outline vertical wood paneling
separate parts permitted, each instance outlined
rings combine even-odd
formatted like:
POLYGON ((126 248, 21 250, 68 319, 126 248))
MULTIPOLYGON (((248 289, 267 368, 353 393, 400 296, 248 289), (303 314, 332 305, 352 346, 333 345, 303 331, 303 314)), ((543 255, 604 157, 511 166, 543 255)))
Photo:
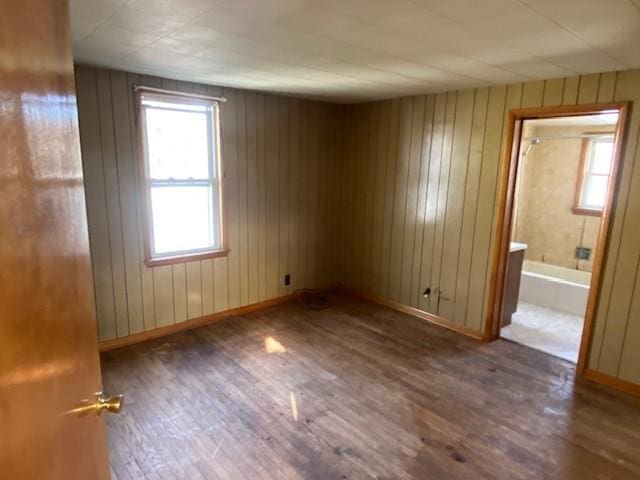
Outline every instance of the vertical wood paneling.
POLYGON ((434 122, 435 104, 435 95, 428 95, 425 100, 425 109, 423 121, 423 128, 420 133, 421 137, 420 157, 419 158, 420 167, 419 171, 416 216, 416 222, 412 266, 412 274, 410 294, 411 301, 410 305, 414 307, 418 307, 425 286, 421 282, 421 273, 424 244, 424 238, 426 227, 427 217, 426 219, 428 186, 430 181, 430 161, 432 138, 432 131, 434 122))
POLYGON ((439 285, 442 296, 440 302, 438 314, 448 320, 453 320, 456 297, 456 277, 458 269, 463 210, 465 199, 465 188, 469 163, 469 149, 475 100, 475 91, 469 90, 459 93, 456 100, 455 117, 452 138, 451 156, 449 169, 447 193, 443 224, 443 241, 441 257, 441 269, 439 285))
MULTIPOLYGON (((507 87, 491 87, 489 95, 485 133, 482 155, 482 164, 477 202, 469 285, 465 323, 467 327, 479 331, 483 324, 483 310, 486 288, 487 273, 489 265, 490 242, 492 233, 496 194, 496 186, 501 158, 502 135, 496 135, 495 132, 502 132, 505 118, 505 103, 507 96, 507 87)), ((518 106, 520 101, 518 97, 518 106)))
POLYGON ((101 70, 96 73, 96 79, 102 158, 102 168, 104 177, 105 197, 108 225, 108 239, 111 258, 116 326, 116 336, 125 336, 129 334, 129 325, 126 286, 124 258, 124 251, 118 177, 118 168, 116 162, 116 156, 110 76, 108 71, 101 70))
POLYGON ((563 94, 565 81, 563 77, 559 79, 547 80, 545 81, 543 101, 543 105, 547 106, 558 105, 562 105, 562 96, 563 94))
POLYGON ((278 101, 276 97, 268 96, 265 103, 265 181, 266 185, 265 198, 265 220, 266 224, 265 239, 266 265, 266 284, 265 289, 267 298, 273 298, 279 296, 279 287, 282 282, 279 277, 279 219, 278 205, 279 171, 279 162, 278 101))
POLYGON ((315 226, 317 239, 316 254, 317 269, 316 278, 321 279, 322 283, 326 283, 328 276, 327 266, 328 268, 329 251, 327 229, 329 226, 329 221, 327 215, 327 210, 328 174, 331 167, 328 157, 330 149, 328 131, 328 105, 324 104, 319 104, 319 120, 317 132, 318 142, 317 167, 318 186, 317 191, 317 206, 315 226))
MULTIPOLYGON (((618 199, 610 236, 610 245, 602 285, 597 319, 604 322, 603 328, 594 339, 592 351, 598 346, 597 370, 610 375, 619 376, 622 359, 637 358, 637 354, 625 353, 625 338, 629 331, 629 325, 633 308, 633 298, 640 286, 636 282, 640 257, 640 232, 637 227, 637 222, 640 217, 640 173, 636 167, 638 160, 640 113, 637 108, 633 108, 627 133, 626 154, 622 167, 618 199)), ((640 71, 619 72, 616 93, 617 98, 632 99, 636 107, 640 101, 640 71)), ((629 373, 638 369, 628 366, 626 362, 622 371, 626 374, 623 378, 640 382, 640 378, 628 378, 629 373)), ((637 349, 637 337, 631 336, 630 348, 637 349)), ((632 327, 631 334, 635 335, 638 328, 632 327)))
POLYGON ((264 301, 267 297, 267 254, 266 231, 267 226, 266 219, 266 128, 266 99, 264 94, 256 94, 256 117, 257 125, 256 130, 257 134, 256 139, 257 163, 257 181, 256 204, 257 232, 258 270, 258 301, 264 301))
POLYGON ((336 236, 337 248, 335 254, 335 260, 336 262, 334 275, 337 281, 343 281, 346 275, 344 261, 345 253, 348 243, 346 228, 347 214, 348 205, 346 187, 346 180, 348 173, 348 162, 346 156, 346 151, 348 132, 347 128, 349 123, 347 121, 350 110, 349 106, 340 106, 336 108, 336 116, 334 119, 337 129, 338 154, 336 158, 336 170, 337 168, 336 183, 337 194, 336 196, 338 209, 334 212, 337 222, 337 229, 336 236))
POLYGON ((615 91, 617 76, 617 72, 609 72, 600 74, 600 78, 597 102, 610 102, 614 100, 615 91))
POLYGON ((637 267, 634 283, 633 296, 631 306, 625 327, 624 338, 622 348, 622 352, 620 356, 618 369, 615 375, 625 380, 636 383, 640 383, 640 354, 638 346, 640 343, 640 322, 636 319, 640 318, 640 281, 640 273, 637 267))
MULTIPOLYGON (((636 149, 638 133, 636 125, 640 122, 637 108, 632 108, 627 135, 625 155, 619 180, 619 188, 617 202, 609 235, 609 246, 601 280, 600 299, 597 309, 596 319, 603 319, 595 322, 589 366, 595 369, 607 369, 611 372, 618 368, 613 359, 616 356, 607 354, 609 346, 605 345, 604 336, 608 337, 609 341, 620 333, 620 326, 609 322, 608 316, 620 250, 623 225, 625 217, 629 193, 630 181, 634 162, 630 162, 632 149, 636 149)), ((640 95, 633 80, 637 75, 634 70, 630 75, 620 72, 615 88, 616 99, 632 99, 637 106, 640 95)))
POLYGON ((389 137, 390 101, 378 103, 377 109, 379 113, 378 129, 374 130, 374 134, 377 138, 375 161, 374 210, 373 230, 371 234, 372 238, 371 278, 372 290, 375 294, 381 294, 382 247, 383 243, 383 225, 385 208, 387 199, 385 194, 387 167, 387 148, 389 137))
POLYGON ((247 123, 246 127, 247 135, 247 209, 248 220, 247 231, 248 244, 247 246, 248 270, 248 300, 249 304, 256 303, 259 301, 259 253, 258 230, 259 226, 258 219, 258 162, 257 131, 258 131, 256 94, 252 93, 247 93, 246 98, 246 109, 247 123))
POLYGON ((372 268, 373 232, 375 198, 376 190, 375 185, 377 172, 376 167, 378 137, 377 133, 379 120, 379 103, 371 103, 368 109, 368 117, 366 137, 367 146, 366 165, 366 175, 364 205, 364 216, 362 242, 361 286, 366 289, 371 289, 372 285, 372 281, 370 273, 372 268))
POLYGON ((383 229, 381 260, 381 275, 380 290, 383 296, 388 296, 389 292, 389 282, 390 270, 392 237, 391 237, 394 206, 396 178, 397 151, 399 130, 400 108, 400 100, 392 100, 390 108, 389 135, 388 145, 386 149, 386 168, 385 203, 383 217, 383 229))
MULTIPOLYGON (((439 294, 442 294, 441 285, 441 276, 446 223, 447 201, 449 197, 449 189, 451 165, 451 159, 456 118, 456 111, 458 92, 447 93, 447 99, 443 130, 439 182, 437 192, 433 245, 431 253, 431 280, 430 285, 433 292, 429 299, 429 311, 438 315, 440 304, 439 294)), ((452 295, 446 291, 442 296, 452 295)), ((443 299, 444 303, 449 301, 443 299)))
POLYGON ((562 105, 571 105, 576 104, 578 95, 579 85, 581 80, 581 76, 573 76, 565 79, 564 88, 563 94, 562 105))
POLYGON ((299 194, 298 217, 298 275, 299 279, 298 288, 308 288, 308 269, 309 265, 308 258, 310 253, 308 239, 308 226, 307 221, 309 212, 308 207, 308 179, 310 150, 310 119, 311 111, 309 105, 300 101, 300 150, 299 154, 301 159, 298 172, 299 176, 299 194))
MULTIPOLYGON (((637 250, 640 238, 637 228, 633 227, 633 219, 637 219, 640 215, 638 188, 640 184, 640 173, 637 165, 640 161, 640 121, 637 106, 640 102, 640 93, 637 86, 640 78, 639 71, 625 72, 624 84, 619 91, 617 86, 613 90, 617 98, 633 97, 634 106, 628 134, 627 154, 628 162, 633 158, 635 168, 629 173, 633 176, 631 190, 633 197, 628 197, 628 210, 625 217, 629 219, 628 227, 624 230, 632 237, 626 243, 636 250, 631 254, 635 256, 636 266, 630 309, 624 328, 625 332, 623 336, 622 351, 618 365, 617 376, 628 381, 640 383, 640 336, 640 283, 640 254, 637 250), (631 156, 635 145, 635 153, 631 156), (637 87, 632 90, 634 83, 637 87)), ((620 197, 625 194, 627 188, 625 184, 625 192, 621 191, 620 197)), ((601 78, 601 84, 605 79, 606 73, 601 78)), ((604 90, 601 85, 600 92, 604 90)), ((614 344, 614 349, 618 346, 614 344)))
MULTIPOLYGON (((503 128, 500 133, 501 138, 500 142, 501 146, 498 163, 498 169, 509 147, 506 141, 507 136, 505 130, 508 126, 508 122, 509 112, 513 109, 520 108, 522 104, 524 89, 524 84, 512 84, 507 87, 507 93, 505 105, 503 128)), ((496 212, 499 207, 499 196, 497 193, 497 183, 493 188, 493 200, 494 200, 491 217, 491 230, 490 234, 488 262, 495 257, 495 250, 496 246, 494 239, 500 215, 496 212)), ((485 320, 489 313, 491 307, 488 300, 488 292, 491 287, 491 280, 492 270, 489 264, 486 265, 484 285, 483 300, 482 316, 479 323, 484 327, 485 320)), ((500 179, 499 174, 496 177, 496 181, 500 179)))
POLYGON ((329 156, 332 166, 327 182, 329 199, 328 210, 327 215, 329 220, 328 230, 327 234, 329 238, 331 252, 329 270, 329 284, 336 284, 340 279, 340 274, 339 256, 342 244, 341 227, 341 214, 343 209, 344 201, 341 178, 342 170, 344 135, 343 119, 344 107, 335 105, 330 107, 328 118, 329 123, 328 128, 329 132, 331 149, 329 156))
POLYGON ((291 290, 293 291, 300 287, 299 249, 300 211, 300 136, 300 100, 288 99, 287 102, 289 112, 288 119, 288 127, 289 137, 288 141, 289 155, 289 193, 288 197, 289 213, 289 223, 288 244, 290 245, 288 257, 289 269, 291 276, 291 290))
POLYGON ((129 126, 132 121, 132 112, 128 92, 127 75, 122 72, 110 72, 111 82, 113 113, 113 118, 122 120, 113 122, 115 144, 118 169, 118 182, 120 197, 125 275, 126 281, 129 333, 133 334, 145 331, 143 305, 141 267, 141 253, 139 249, 138 228, 138 208, 135 181, 136 164, 134 154, 134 144, 129 126))
MULTIPOLYGON (((186 265, 183 263, 171 265, 172 271, 173 295, 174 316, 173 323, 176 323, 184 321, 188 318, 187 293, 187 280, 186 265)), ((156 312, 161 306, 156 298, 156 312)), ((166 287, 160 287, 163 289, 166 287)), ((163 302, 165 300, 159 300, 163 302)), ((164 277, 159 278, 164 279, 164 277)))
POLYGON ((436 294, 437 284, 433 284, 433 254, 436 241, 436 224, 438 208, 439 191, 441 183, 442 163, 442 154, 444 146, 444 128, 447 109, 447 94, 437 94, 435 98, 434 114, 433 118, 429 156, 425 159, 429 164, 429 169, 427 177, 426 199, 420 268, 420 291, 430 288, 431 296, 426 297, 421 295, 419 299, 419 308, 429 311, 431 300, 436 294))
POLYGON ((213 264, 212 258, 201 261, 201 280, 202 302, 202 315, 208 315, 214 313, 214 287, 213 264))
POLYGON ((174 314, 175 304, 173 288, 174 284, 174 279, 172 265, 158 267, 153 269, 153 284, 156 326, 161 327, 167 326, 174 323, 174 314))
POLYGON ((317 258, 318 254, 317 222, 318 214, 318 206, 319 184, 318 180, 319 158, 319 140, 320 114, 318 105, 314 104, 310 104, 308 140, 309 150, 305 160, 308 164, 307 175, 307 197, 306 234, 306 243, 308 246, 306 259, 306 282, 305 287, 309 288, 313 278, 317 278, 318 272, 317 258))
POLYGON ((405 208, 401 269, 400 293, 399 302, 410 305, 412 294, 411 288, 413 276, 416 222, 418 203, 418 192, 420 180, 425 110, 425 96, 415 98, 413 109, 409 155, 409 162, 407 182, 407 192, 405 208))
MULTIPOLYGON (((640 103, 640 74, 639 70, 589 75, 339 107, 230 89, 223 90, 229 101, 222 106, 223 148, 227 186, 228 239, 231 252, 226 258, 147 269, 142 262, 142 229, 138 204, 137 143, 132 86, 136 83, 195 92, 223 92, 220 88, 78 66, 77 85, 82 146, 100 338, 107 339, 167 325, 335 280, 435 313, 438 296, 422 297, 424 288, 440 289, 453 302, 441 304, 439 314, 480 332, 486 318, 492 239, 496 222, 498 168, 504 152, 504 125, 509 109, 520 107, 629 100, 640 103), (289 272, 293 284, 286 289, 282 279, 289 272)), ((635 225, 640 215, 640 175, 637 167, 640 111, 634 108, 629 122, 618 195, 606 257, 589 367, 629 381, 640 382, 640 274, 640 235, 635 225)))
POLYGON ((203 287, 201 261, 191 262, 185 264, 186 273, 187 318, 189 319, 201 317, 203 314, 203 287))
POLYGON ((278 210, 279 220, 278 240, 277 244, 278 248, 278 295, 286 295, 291 288, 284 285, 284 276, 289 272, 289 252, 290 248, 289 239, 290 224, 289 220, 290 212, 289 194, 290 196, 289 171, 290 167, 289 150, 289 112, 288 108, 289 104, 286 98, 279 98, 277 107, 278 123, 277 121, 278 133, 278 161, 279 171, 277 180, 278 184, 278 210))
MULTIPOLYGON (((239 241, 238 242, 239 253, 240 299, 240 304, 245 305, 250 303, 249 296, 249 280, 248 233, 249 229, 248 216, 248 178, 247 174, 248 170, 247 155, 248 155, 247 112, 246 104, 247 96, 245 92, 238 91, 236 94, 237 111, 235 129, 236 127, 237 157, 237 193, 238 201, 237 220, 239 241)), ((229 217, 228 223, 232 222, 232 217, 229 217)), ((235 188, 232 184, 230 188, 235 188)))
MULTIPOLYGON (((152 268, 148 268, 142 263, 143 249, 143 232, 141 207, 138 202, 137 207, 137 230, 138 250, 140 254, 139 266, 141 275, 143 307, 144 329, 149 330, 156 328, 155 307, 154 277, 152 268)), ((136 159, 139 151, 139 139, 136 127, 136 110, 134 92, 134 85, 143 83, 152 86, 160 86, 160 80, 152 77, 143 77, 136 74, 127 74, 127 95, 129 99, 129 130, 133 145, 134 159, 136 159)), ((135 181, 136 197, 140 187, 139 169, 135 160, 134 173, 133 177, 135 181)), ((117 118, 115 123, 120 123, 117 118)))
POLYGON ((366 158, 368 145, 367 136, 367 131, 368 123, 366 120, 368 112, 367 107, 358 109, 358 115, 355 120, 355 148, 353 160, 356 169, 352 178, 353 185, 352 202, 354 209, 353 225, 354 233, 352 244, 353 284, 359 288, 362 288, 362 268, 363 264, 362 251, 362 246, 364 242, 363 235, 364 209, 367 167, 366 158))
POLYGON ((358 242, 359 237, 357 231, 357 217, 358 207, 357 203, 358 197, 357 181, 359 176, 358 157, 358 150, 359 130, 363 123, 356 114, 357 110, 359 114, 362 110, 354 108, 348 120, 352 129, 348 136, 348 140, 346 156, 348 159, 346 177, 346 194, 348 218, 346 226, 348 241, 346 245, 346 255, 344 263, 346 268, 345 272, 345 276, 352 285, 356 284, 356 261, 359 249, 358 242))
POLYGON ((414 105, 414 97, 409 97, 401 99, 400 106, 400 114, 397 139, 398 137, 397 159, 395 170, 395 180, 392 211, 391 232, 391 237, 388 297, 399 302, 400 294, 402 258, 404 239, 408 177, 410 154, 412 120, 414 105))
POLYGON ((534 82, 528 82, 523 85, 522 98, 521 103, 521 107, 525 108, 530 107, 538 107, 542 105, 543 98, 544 94, 545 81, 536 81, 534 82))
POLYGON ((454 312, 452 320, 465 326, 467 322, 467 308, 472 257, 474 246, 474 233, 477 214, 478 196, 484 146, 486 121, 488 114, 488 106, 489 88, 482 88, 477 90, 475 96, 467 165, 466 181, 460 231, 460 243, 455 283, 454 303, 454 312))
POLYGON ((322 284, 329 284, 331 275, 329 270, 331 269, 329 231, 332 222, 329 216, 329 183, 332 179, 330 175, 333 173, 332 144, 332 137, 329 130, 331 110, 329 105, 325 104, 320 105, 321 113, 319 131, 320 143, 318 171, 319 179, 319 202, 318 215, 316 223, 318 242, 318 272, 317 277, 322 284))
POLYGON ((226 258, 224 259, 216 258, 213 262, 213 274, 214 296, 214 312, 224 311, 228 309, 228 279, 227 262, 226 258))
POLYGON ((333 108, 328 105, 152 77, 87 67, 77 67, 77 85, 83 156, 100 338, 106 340, 176 323, 292 292, 298 286, 315 287, 324 285, 333 274, 327 262, 328 236, 337 233, 317 224, 327 223, 330 179, 327 167, 336 168, 328 146, 330 138, 336 138, 337 124, 332 121, 333 108), (226 227, 230 252, 227 257, 149 268, 143 262, 141 213, 137 201, 139 186, 138 146, 133 87, 139 84, 196 93, 227 96, 227 102, 221 105, 222 149, 225 183, 226 227), (282 282, 285 273, 292 274, 292 286, 285 289, 282 282), (306 267, 304 280, 300 280, 298 266, 302 262, 306 267), (301 143, 300 123, 304 123, 305 137, 301 143), (298 237, 300 223, 305 226, 298 237))
POLYGON ((86 189, 87 213, 96 300, 96 307, 100 339, 116 338, 117 333, 111 255, 109 243, 108 215, 104 179, 97 91, 96 74, 95 70, 82 70, 77 73, 76 86, 78 98, 82 98, 82 102, 78 101, 78 111, 80 127, 84 176, 85 182, 92 187, 86 189))
POLYGON ((323 284, 335 284, 338 280, 336 273, 336 261, 335 257, 339 244, 339 217, 338 213, 339 207, 339 181, 338 160, 339 154, 337 140, 338 106, 326 104, 323 125, 323 134, 326 138, 326 147, 323 157, 325 167, 323 181, 325 198, 323 213, 319 227, 323 229, 321 237, 325 243, 323 251, 325 255, 323 273, 323 284), (331 128, 333 123, 337 128, 331 128))
POLYGON ((230 251, 228 258, 228 296, 229 308, 236 308, 241 305, 240 252, 240 218, 239 206, 240 202, 239 181, 239 162, 238 149, 239 137, 237 127, 238 119, 236 93, 233 89, 225 89, 223 95, 227 98, 227 102, 221 107, 225 110, 221 117, 225 119, 225 124, 222 128, 222 143, 224 147, 223 157, 225 160, 223 165, 225 170, 224 175, 226 197, 227 237, 230 251))
POLYGON ((599 82, 600 78, 600 74, 591 74, 582 76, 579 85, 579 89, 578 94, 577 103, 582 104, 592 103, 596 102, 597 98, 599 82))

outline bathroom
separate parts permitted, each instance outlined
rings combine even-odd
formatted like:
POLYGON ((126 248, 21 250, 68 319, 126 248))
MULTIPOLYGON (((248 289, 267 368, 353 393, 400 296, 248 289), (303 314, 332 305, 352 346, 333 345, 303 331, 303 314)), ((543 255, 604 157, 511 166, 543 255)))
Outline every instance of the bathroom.
POLYGON ((578 357, 603 211, 607 203, 609 180, 612 168, 614 137, 618 114, 605 114, 525 120, 522 129, 516 178, 511 229, 511 244, 507 269, 501 335, 505 339, 520 343, 575 363, 578 357))

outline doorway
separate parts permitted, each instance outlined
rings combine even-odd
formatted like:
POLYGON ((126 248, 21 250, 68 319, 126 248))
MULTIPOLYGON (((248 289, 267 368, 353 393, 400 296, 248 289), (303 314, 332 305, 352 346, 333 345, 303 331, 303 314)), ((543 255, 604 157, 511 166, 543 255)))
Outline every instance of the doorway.
POLYGON ((601 270, 617 182, 622 134, 626 116, 626 104, 609 104, 572 107, 555 107, 512 111, 510 118, 511 150, 505 158, 502 175, 500 207, 502 213, 494 270, 496 280, 492 313, 488 326, 488 338, 505 338, 577 364, 581 372, 588 353, 593 316, 596 309, 601 270))

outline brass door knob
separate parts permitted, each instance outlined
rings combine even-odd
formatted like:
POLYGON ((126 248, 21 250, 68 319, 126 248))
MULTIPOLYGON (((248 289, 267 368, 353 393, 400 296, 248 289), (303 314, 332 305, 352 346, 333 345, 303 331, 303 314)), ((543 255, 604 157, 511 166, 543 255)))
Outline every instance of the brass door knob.
POLYGON ((101 392, 96 394, 95 405, 95 410, 97 415, 101 416, 103 411, 106 410, 113 413, 120 413, 123 403, 123 395, 118 395, 107 397, 101 392))

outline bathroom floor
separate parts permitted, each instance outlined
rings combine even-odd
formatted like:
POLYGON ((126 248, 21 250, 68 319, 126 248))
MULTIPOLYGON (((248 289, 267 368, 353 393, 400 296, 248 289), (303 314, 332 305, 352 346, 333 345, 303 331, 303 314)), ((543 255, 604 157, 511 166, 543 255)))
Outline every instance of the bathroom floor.
POLYGON ((501 329, 501 337, 515 342, 573 362, 577 361, 583 326, 583 317, 578 316, 523 302, 519 302, 518 311, 512 315, 512 323, 508 326, 501 329))

